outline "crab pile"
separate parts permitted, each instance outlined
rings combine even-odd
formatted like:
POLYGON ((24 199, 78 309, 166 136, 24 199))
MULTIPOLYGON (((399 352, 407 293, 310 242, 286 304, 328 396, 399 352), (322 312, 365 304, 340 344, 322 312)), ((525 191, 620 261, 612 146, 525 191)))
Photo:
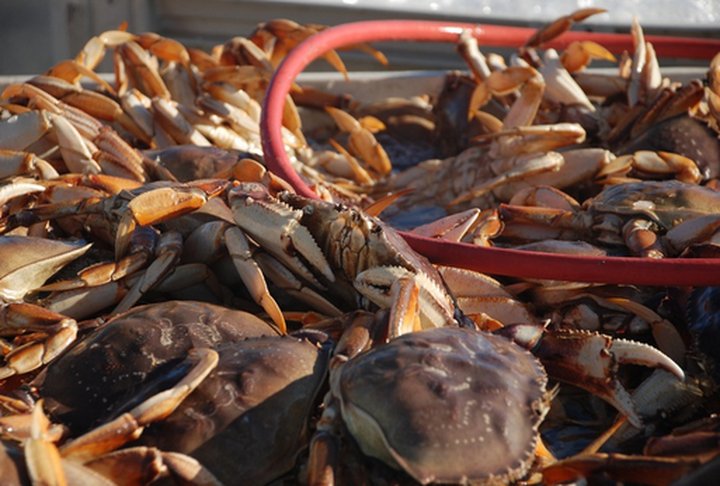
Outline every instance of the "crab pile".
MULTIPOLYGON (((561 55, 542 44, 598 10, 576 11, 541 30, 509 60, 481 52, 470 36, 457 45, 471 71, 448 74, 442 94, 367 104, 300 86, 285 107, 283 142, 298 171, 322 198, 306 199, 264 167, 259 128, 260 104, 275 68, 289 50, 325 27, 275 19, 206 53, 156 34, 109 31, 91 39, 75 59, 61 62, 42 75, 4 87, 0 109, 0 320, 2 328, 0 375, 0 466, 5 484, 266 484, 565 483, 585 479, 660 484, 713 472, 718 465, 717 289, 657 288, 492 277, 460 268, 435 266, 405 243, 393 227, 409 227, 426 236, 547 251, 663 257, 716 255, 720 56, 711 63, 707 78, 682 85, 662 77, 652 47, 634 24, 635 51, 619 59, 619 75, 596 75, 584 69, 592 58, 617 61, 604 47, 589 42, 570 45, 561 55), (434 157, 399 170, 399 156, 382 146, 408 146, 434 157), (319 133, 305 133, 296 103, 329 121, 319 133), (112 54, 113 82, 95 72, 107 52, 112 54)), ((332 50, 324 58, 344 73, 342 59, 332 50)), ((386 63, 384 56, 367 44, 352 45, 386 63)))

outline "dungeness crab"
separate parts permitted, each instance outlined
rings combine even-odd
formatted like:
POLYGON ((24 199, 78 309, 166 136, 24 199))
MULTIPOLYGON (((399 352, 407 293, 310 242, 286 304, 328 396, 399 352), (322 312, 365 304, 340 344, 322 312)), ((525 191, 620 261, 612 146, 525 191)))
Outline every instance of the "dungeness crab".
POLYGON ((682 378, 684 373, 675 363, 654 348, 633 342, 585 332, 550 332, 531 325, 510 325, 499 330, 500 335, 458 327, 439 327, 406 334, 363 353, 376 337, 381 320, 370 323, 359 315, 340 341, 330 365, 330 391, 326 397, 326 407, 311 445, 308 483, 314 485, 343 483, 344 473, 337 463, 339 441, 346 427, 364 453, 408 474, 420 483, 502 484, 523 478, 533 465, 539 440, 538 428, 548 410, 553 393, 546 389, 547 371, 553 378, 573 383, 597 394, 614 405, 634 423, 638 420, 631 401, 616 374, 619 364, 630 363, 663 368, 682 378))

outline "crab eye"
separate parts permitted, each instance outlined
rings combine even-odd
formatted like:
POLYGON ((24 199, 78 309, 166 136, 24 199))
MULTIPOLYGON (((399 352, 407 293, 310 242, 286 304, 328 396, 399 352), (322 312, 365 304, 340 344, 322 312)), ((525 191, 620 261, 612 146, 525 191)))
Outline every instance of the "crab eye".
POLYGON ((340 212, 344 210, 344 206, 342 204, 338 203, 336 205, 335 203, 334 209, 335 211, 340 212))
POLYGON ((308 216, 312 215, 314 211, 314 207, 310 205, 305 205, 302 210, 304 214, 308 216))

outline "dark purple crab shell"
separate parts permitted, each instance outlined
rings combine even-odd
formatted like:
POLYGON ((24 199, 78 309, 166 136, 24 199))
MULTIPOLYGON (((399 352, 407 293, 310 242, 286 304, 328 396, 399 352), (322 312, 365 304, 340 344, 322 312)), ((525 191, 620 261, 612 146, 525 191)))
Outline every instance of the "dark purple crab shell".
POLYGON ((614 151, 617 155, 630 154, 639 150, 664 151, 683 155, 695 161, 702 172, 705 179, 716 178, 720 173, 720 142, 716 133, 703 122, 685 114, 681 114, 654 124, 640 136, 629 141, 623 146, 614 151))
POLYGON ((190 301, 169 301, 139 306, 114 317, 103 326, 81 340, 49 366, 39 389, 52 418, 67 425, 77 433, 88 430, 102 422, 127 410, 157 391, 157 387, 169 386, 182 377, 174 374, 175 366, 186 357, 189 348, 215 347, 220 343, 241 341, 253 337, 278 335, 276 329, 252 314, 207 303, 190 301))
POLYGON ((327 364, 330 352, 329 341, 322 346, 316 340, 289 335, 256 337, 239 342, 219 344, 216 348, 220 356, 218 366, 180 406, 167 418, 148 427, 141 438, 141 442, 168 451, 176 451, 192 455, 207 468, 224 484, 262 485, 292 470, 300 452, 307 447, 309 439, 309 423, 321 388, 326 381, 327 364))
POLYGON ((343 419, 364 453, 404 470, 421 483, 437 482, 486 483, 512 481, 524 477, 533 460, 538 439, 538 427, 548 408, 547 377, 541 364, 532 354, 503 337, 461 328, 444 327, 405 335, 347 362, 332 378, 332 390, 340 402, 343 419))

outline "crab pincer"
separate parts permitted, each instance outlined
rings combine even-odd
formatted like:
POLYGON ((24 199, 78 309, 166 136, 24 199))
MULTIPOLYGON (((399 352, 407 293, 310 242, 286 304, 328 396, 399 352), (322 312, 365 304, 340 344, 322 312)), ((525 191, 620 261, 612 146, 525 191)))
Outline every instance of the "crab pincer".
POLYGON ((302 211, 280 203, 272 197, 263 185, 255 183, 244 183, 233 189, 229 195, 229 200, 234 216, 240 227, 252 235, 263 247, 267 247, 274 255, 294 271, 315 282, 312 272, 306 265, 314 269, 331 282, 336 278, 326 261, 322 251, 306 227, 300 224, 302 211))
POLYGON ((524 347, 531 350, 536 357, 541 360, 549 376, 557 380, 577 386, 605 400, 625 415, 631 424, 637 427, 642 427, 642 420, 636 411, 630 395, 621 382, 617 373, 620 365, 631 364, 663 369, 674 375, 680 380, 684 380, 684 371, 674 361, 656 348, 639 342, 622 339, 615 339, 603 334, 589 332, 558 330, 548 331, 538 326, 526 324, 508 325, 496 331, 524 347))

